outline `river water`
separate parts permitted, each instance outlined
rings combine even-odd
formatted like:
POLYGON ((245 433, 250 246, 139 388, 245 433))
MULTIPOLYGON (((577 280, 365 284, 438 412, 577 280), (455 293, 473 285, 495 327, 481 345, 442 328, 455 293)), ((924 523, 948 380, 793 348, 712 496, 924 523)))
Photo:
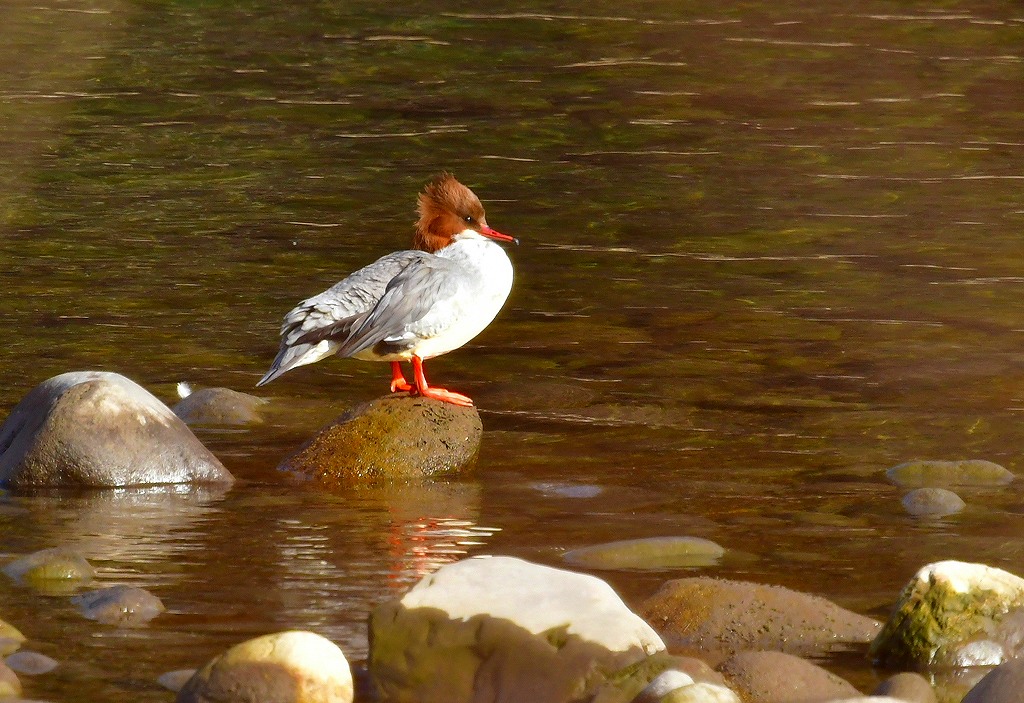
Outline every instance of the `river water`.
MULTIPOLYGON (((1 614, 64 666, 26 682, 30 697, 54 701, 167 701, 154 679, 167 670, 195 666, 240 639, 286 628, 309 628, 335 640, 356 663, 366 656, 366 613, 438 565, 468 554, 502 553, 560 566, 564 550, 615 539, 684 534, 712 539, 731 551, 719 566, 692 570, 598 572, 635 605, 669 578, 700 573, 786 585, 882 619, 905 581, 926 562, 955 557, 1024 573, 1024 498, 1017 487, 959 490, 969 507, 956 517, 925 521, 906 515, 884 469, 909 459, 983 458, 1020 470, 1024 405, 1024 242, 1024 10, 1014 2, 606 2, 188 2, 184 0, 1 0, 0 5, 0 243, 1 407, 8 410, 39 381, 68 370, 101 369, 122 372, 173 404, 177 381, 250 391, 275 355, 279 320, 292 305, 382 254, 409 246, 417 191, 435 172, 450 169, 483 199, 490 224, 523 240, 511 253, 518 280, 504 312, 471 346, 430 363, 433 381, 472 395, 486 425, 479 464, 466 480, 328 496, 295 487, 277 474, 276 465, 340 410, 387 390, 384 366, 335 359, 292 372, 265 389, 284 414, 267 427, 199 434, 241 481, 228 492, 169 489, 7 497, 0 510, 6 556, 58 545, 77 546, 99 568, 99 585, 139 584, 161 597, 170 610, 144 629, 121 631, 83 620, 69 603, 0 580, 1 614)), ((830 664, 864 690, 884 675, 857 655, 830 664)))

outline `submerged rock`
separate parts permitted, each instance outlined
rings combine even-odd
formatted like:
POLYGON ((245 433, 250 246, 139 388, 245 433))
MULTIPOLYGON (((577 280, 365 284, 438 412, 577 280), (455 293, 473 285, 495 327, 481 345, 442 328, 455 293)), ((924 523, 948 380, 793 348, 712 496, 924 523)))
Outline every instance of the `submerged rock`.
POLYGON ((775 651, 745 651, 733 655, 721 663, 717 668, 726 678, 730 686, 744 701, 770 701, 774 703, 819 703, 856 697, 862 695, 852 684, 820 667, 796 656, 775 651))
POLYGON ((84 617, 105 624, 126 627, 135 627, 144 625, 161 613, 165 611, 165 607, 160 599, 142 588, 119 585, 79 595, 71 599, 79 608, 84 617))
POLYGON ((121 375, 104 372, 71 372, 54 377, 37 386, 16 406, 0 429, 0 483, 19 488, 65 486, 118 487, 137 485, 199 482, 231 482, 232 477, 216 458, 207 450, 180 419, 146 390, 121 375))
POLYGON ((951 667, 995 665, 1024 651, 1024 580, 1005 571, 983 565, 952 561, 944 561, 927 565, 917 572, 901 593, 892 614, 870 647, 870 654, 880 665, 924 667, 930 666, 951 667))
POLYGON ((679 536, 675 537, 659 537, 617 541, 575 549, 563 554, 563 560, 572 565, 598 569, 659 569, 710 566, 716 564, 725 553, 725 549, 713 541, 696 537, 679 536))
POLYGON ((882 625, 873 619, 849 611, 823 598, 776 586, 704 577, 693 577, 670 581, 640 606, 639 612, 659 633, 669 645, 675 648, 733 653, 747 649, 764 649, 799 654, 822 653, 870 642, 882 625))
POLYGON ((328 488, 350 486, 364 483, 405 482, 436 476, 457 474, 470 466, 476 457, 482 435, 482 424, 476 408, 465 408, 435 400, 401 395, 380 398, 357 406, 321 430, 317 435, 282 464, 281 468, 313 479, 328 488))
POLYGON ((353 683, 350 666, 340 648, 322 636, 306 631, 287 631, 263 636, 240 643, 213 659, 195 673, 179 691, 176 703, 252 703, 257 701, 265 703, 350 703, 353 699, 353 683))
POLYGON ((1014 474, 998 464, 984 460, 915 460, 898 465, 889 469, 886 474, 889 479, 898 485, 906 487, 940 487, 954 485, 971 485, 992 486, 1008 484, 1014 480, 1014 474))
POLYGON ((597 689, 625 668, 642 664, 651 655, 662 651, 665 645, 651 628, 627 608, 608 584, 595 577, 534 564, 511 557, 476 557, 445 566, 420 581, 403 598, 380 605, 371 612, 369 669, 383 700, 454 703, 502 700, 559 703, 589 699, 597 689))
POLYGON ((259 397, 220 387, 212 387, 186 393, 179 402, 173 406, 172 411, 187 424, 191 426, 236 426, 257 425, 263 422, 262 406, 267 405, 267 400, 259 397))
POLYGON ((4 662, 15 672, 28 675, 39 675, 47 673, 56 668, 59 664, 56 660, 52 658, 37 652, 24 651, 20 651, 7 656, 4 662))
POLYGON ((919 517, 942 517, 960 512, 967 504, 954 492, 942 488, 928 487, 913 490, 906 494, 902 500, 902 505, 909 514, 919 517))
POLYGON ((18 559, 4 566, 3 571, 8 576, 47 594, 62 595, 73 592, 94 578, 95 572, 90 563, 79 552, 61 547, 56 547, 39 551, 18 559))

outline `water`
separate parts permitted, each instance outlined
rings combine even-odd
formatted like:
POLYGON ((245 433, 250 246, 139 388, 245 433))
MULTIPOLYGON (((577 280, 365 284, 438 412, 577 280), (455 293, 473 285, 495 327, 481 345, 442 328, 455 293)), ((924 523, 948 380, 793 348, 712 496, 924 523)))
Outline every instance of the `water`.
MULTIPOLYGON (((36 383, 64 371, 96 368, 122 372, 171 403, 177 381, 249 391, 275 356, 279 319, 295 303, 410 239, 416 192, 434 172, 450 169, 482 197, 492 226, 523 239, 513 254, 518 280, 505 312, 469 347, 431 363, 432 379, 476 398, 487 430, 475 476, 459 482, 324 497, 291 484, 274 470, 280 460, 343 408, 386 390, 386 367, 334 360, 295 371, 266 389, 290 413, 270 427, 201 435, 241 481, 227 493, 166 490, 8 497, 0 512, 8 555, 67 543, 80 547, 100 570, 99 584, 132 583, 160 595, 170 611, 142 630, 120 631, 83 620, 64 599, 44 598, 0 579, 4 617, 25 631, 32 647, 66 663, 57 672, 25 681, 30 696, 55 701, 168 701, 153 680, 167 670, 193 666, 245 637, 291 627, 314 629, 338 642, 354 662, 365 657, 365 614, 439 564, 472 553, 506 553, 558 565, 563 551, 612 539, 685 534, 712 539, 733 551, 720 567, 686 571, 602 573, 632 604, 668 579, 697 572, 787 585, 881 618, 910 574, 929 561, 955 557, 1020 571, 1024 503, 1018 487, 961 490, 968 510, 939 522, 910 519, 883 470, 912 458, 985 458, 1020 471, 1024 375, 1018 350, 1024 331, 1020 232, 1024 219, 1024 93, 1020 92, 1024 13, 1011 2, 749 3, 717 7, 681 2, 501 3, 229 3, 3 0, 0 89, 0 328, 5 330, 0 406, 9 409, 36 383)), ((855 655, 832 666, 865 689, 881 676, 855 655)))

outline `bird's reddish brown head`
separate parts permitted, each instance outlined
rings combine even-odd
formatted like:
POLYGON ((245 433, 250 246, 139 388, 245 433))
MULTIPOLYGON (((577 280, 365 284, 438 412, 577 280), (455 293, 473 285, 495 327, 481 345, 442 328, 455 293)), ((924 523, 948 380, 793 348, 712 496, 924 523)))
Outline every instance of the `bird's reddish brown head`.
POLYGON ((479 199, 470 189, 462 184, 451 173, 443 172, 426 185, 418 200, 418 219, 413 247, 433 253, 449 245, 457 234, 469 229, 488 237, 505 241, 516 241, 512 238, 491 229, 486 222, 484 209, 479 199))

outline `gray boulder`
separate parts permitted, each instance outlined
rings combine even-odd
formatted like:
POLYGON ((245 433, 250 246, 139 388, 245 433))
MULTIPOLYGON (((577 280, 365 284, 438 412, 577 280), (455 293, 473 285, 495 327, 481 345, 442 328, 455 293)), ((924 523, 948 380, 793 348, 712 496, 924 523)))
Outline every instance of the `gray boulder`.
POLYGON ((904 508, 909 514, 919 517, 943 517, 957 513, 967 506, 960 496, 950 490, 936 487, 926 487, 912 490, 904 496, 901 502, 904 508))
POLYGON ((396 395, 380 398, 360 405, 345 413, 319 432, 315 437, 282 463, 281 468, 309 477, 327 489, 374 483, 401 483, 437 476, 457 474, 471 466, 476 457, 482 435, 482 425, 477 409, 460 407, 432 399, 396 395))
POLYGON ((748 649, 776 650, 793 654, 825 653, 871 642, 882 625, 872 619, 847 610, 823 598, 776 586, 706 577, 692 577, 668 581, 637 610, 673 648, 721 652, 729 654, 748 649))
POLYGON ((18 488, 69 486, 109 487, 181 483, 229 483, 233 477, 170 409, 144 389, 130 380, 115 373, 86 371, 61 374, 38 385, 16 406, 0 429, 0 484, 18 488))
POLYGON ((595 577, 534 564, 512 557, 478 557, 447 565, 423 579, 402 598, 380 605, 371 612, 369 669, 382 699, 426 703, 514 702, 565 703, 589 699, 599 688, 628 668, 644 664, 652 654, 663 651, 665 645, 651 628, 627 608, 607 583, 595 577))

